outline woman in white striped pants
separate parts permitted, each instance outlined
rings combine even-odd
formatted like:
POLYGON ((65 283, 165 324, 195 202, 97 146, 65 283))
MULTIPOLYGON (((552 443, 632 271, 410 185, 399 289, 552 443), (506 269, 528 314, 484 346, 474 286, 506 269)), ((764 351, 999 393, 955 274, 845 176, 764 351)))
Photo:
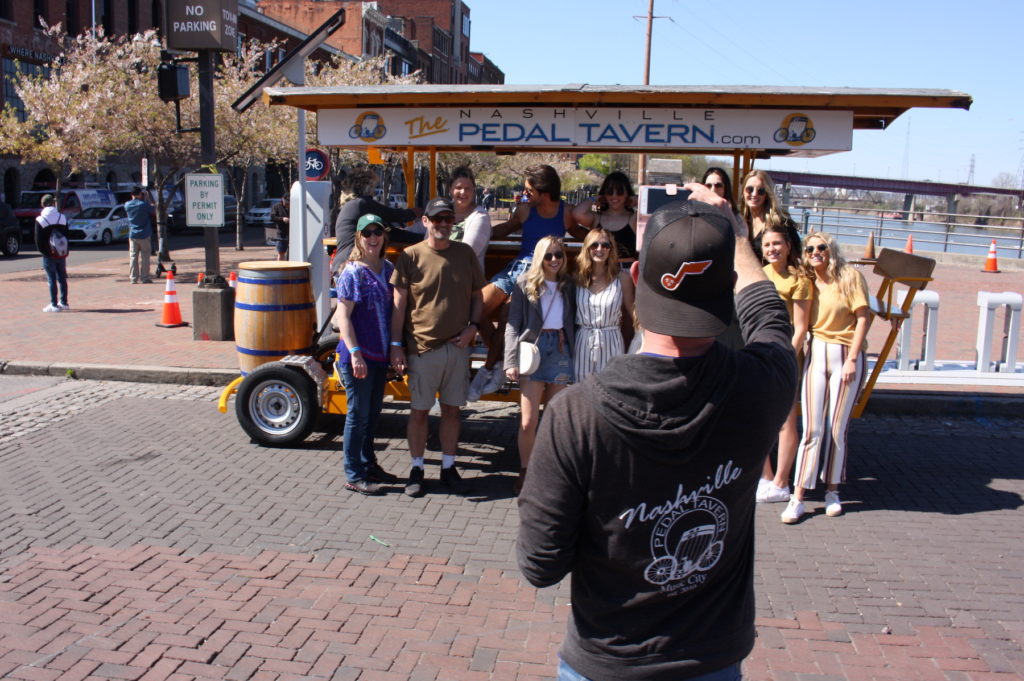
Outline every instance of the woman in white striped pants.
POLYGON ((866 282, 860 272, 846 264, 834 239, 828 234, 813 231, 805 240, 805 264, 813 276, 814 289, 810 320, 811 340, 802 388, 803 434, 797 453, 793 496, 780 518, 784 524, 796 523, 805 513, 804 496, 806 489, 815 489, 817 477, 826 484, 825 514, 832 517, 843 513, 837 487, 845 480, 847 456, 847 432, 849 421, 865 372, 866 335, 870 324, 866 282))

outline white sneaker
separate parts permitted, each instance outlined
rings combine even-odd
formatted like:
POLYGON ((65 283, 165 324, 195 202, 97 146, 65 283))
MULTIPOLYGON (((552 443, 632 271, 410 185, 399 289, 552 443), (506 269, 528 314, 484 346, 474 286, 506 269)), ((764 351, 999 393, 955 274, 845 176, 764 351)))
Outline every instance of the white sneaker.
POLYGON ((805 514, 804 504, 794 496, 790 498, 788 505, 781 515, 781 521, 785 524, 794 524, 805 514))
POLYGON ((45 312, 59 312, 60 308, 52 304, 48 304, 47 306, 43 308, 44 313, 45 312))
POLYGON ((66 311, 70 310, 70 306, 68 304, 62 303, 58 303, 57 307, 58 307, 60 311, 66 311))
POLYGON ((785 502, 790 499, 790 491, 788 486, 780 488, 775 485, 773 481, 766 479, 764 487, 759 484, 756 501, 762 503, 770 503, 785 502))
POLYGON ((478 401, 484 392, 484 388, 491 379, 492 370, 482 366, 477 371, 470 384, 467 393, 467 400, 471 402, 478 401))
POLYGON ((841 515, 843 511, 839 496, 837 491, 830 491, 825 493, 825 512, 828 517, 835 517, 841 515))
POLYGON ((498 362, 491 371, 489 378, 481 390, 482 394, 487 394, 495 392, 504 384, 506 377, 504 372, 503 363, 498 362))
POLYGON ((755 497, 755 502, 762 502, 767 491, 767 488, 771 481, 767 479, 763 478, 759 478, 756 490, 755 497))

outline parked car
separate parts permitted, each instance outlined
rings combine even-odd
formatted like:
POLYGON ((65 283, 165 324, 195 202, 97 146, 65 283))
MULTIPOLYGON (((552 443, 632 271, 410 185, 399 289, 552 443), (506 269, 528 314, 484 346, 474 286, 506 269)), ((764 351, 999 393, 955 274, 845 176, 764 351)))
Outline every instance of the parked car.
POLYGON ((100 243, 108 245, 115 241, 127 240, 129 236, 130 226, 124 204, 112 207, 96 206, 85 209, 76 217, 69 220, 69 241, 73 243, 100 243))
POLYGON ((388 207, 398 209, 407 209, 407 200, 404 196, 397 194, 390 194, 387 203, 388 207))
MULTIPOLYGON (((61 189, 57 209, 69 219, 76 216, 84 209, 95 206, 114 206, 116 202, 114 192, 107 189, 61 189)), ((15 213, 22 231, 22 237, 24 241, 33 241, 35 220, 41 213, 41 198, 47 194, 55 194, 53 190, 22 191, 15 213)))
MULTIPOLYGON (((171 232, 180 232, 189 229, 202 229, 198 227, 191 228, 186 225, 186 210, 183 202, 168 212, 168 230, 171 232)), ((229 195, 224 195, 224 224, 220 229, 227 230, 233 230, 235 227, 238 209, 237 199, 233 196, 229 195)))
POLYGON ((5 203, 0 203, 0 246, 5 256, 15 256, 20 252, 22 242, 21 231, 18 222, 11 207, 5 203))
POLYGON ((270 215, 272 208, 280 202, 280 199, 263 199, 254 204, 245 214, 244 219, 247 226, 261 226, 266 227, 273 225, 270 215))

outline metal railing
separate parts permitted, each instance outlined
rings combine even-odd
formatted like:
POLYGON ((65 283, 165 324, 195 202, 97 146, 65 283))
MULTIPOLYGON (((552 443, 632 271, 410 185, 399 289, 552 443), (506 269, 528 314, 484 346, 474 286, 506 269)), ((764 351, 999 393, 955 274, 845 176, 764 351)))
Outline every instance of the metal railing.
POLYGON ((905 212, 830 206, 788 208, 790 215, 804 234, 810 231, 823 231, 831 234, 844 244, 864 243, 869 233, 874 234, 876 247, 903 248, 908 236, 912 236, 916 248, 922 251, 982 255, 986 255, 991 243, 995 239, 1000 257, 1024 258, 1024 218, 983 216, 915 211, 909 214, 905 212), (985 224, 998 222, 1003 224, 985 224))

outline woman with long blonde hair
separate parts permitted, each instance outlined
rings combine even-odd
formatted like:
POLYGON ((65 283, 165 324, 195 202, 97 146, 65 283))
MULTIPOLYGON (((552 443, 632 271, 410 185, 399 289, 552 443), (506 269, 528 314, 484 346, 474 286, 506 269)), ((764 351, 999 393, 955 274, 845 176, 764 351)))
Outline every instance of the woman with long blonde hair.
POLYGON ((518 437, 521 468, 513 489, 517 493, 521 489, 535 440, 541 405, 572 382, 575 308, 575 286, 568 274, 564 244, 561 238, 547 236, 538 240, 528 269, 517 281, 513 289, 505 335, 504 366, 507 380, 519 382, 521 397, 521 420, 518 437), (520 340, 536 344, 540 358, 537 369, 528 375, 520 373, 520 340))
POLYGON ((765 228, 769 226, 794 226, 792 220, 779 201, 774 184, 769 174, 762 170, 753 170, 744 178, 741 214, 749 226, 750 240, 755 253, 760 257, 762 253, 761 240, 765 228))
POLYGON ((797 450, 793 496, 780 519, 787 524, 796 523, 805 514, 804 502, 805 490, 815 488, 818 477, 826 484, 825 514, 830 517, 842 515, 842 507, 838 493, 838 485, 845 480, 847 456, 847 428, 866 368, 866 337, 870 323, 867 287, 863 275, 845 262, 833 237, 823 232, 812 232, 805 238, 804 265, 813 282, 813 296, 810 314, 811 341, 802 386, 803 435, 797 450))
POLYGON ((632 338, 634 286, 629 274, 620 268, 616 238, 605 229, 595 228, 588 232, 576 260, 576 336, 574 352, 575 382, 579 383, 589 375, 600 372, 611 358, 623 354, 627 343, 632 338))

